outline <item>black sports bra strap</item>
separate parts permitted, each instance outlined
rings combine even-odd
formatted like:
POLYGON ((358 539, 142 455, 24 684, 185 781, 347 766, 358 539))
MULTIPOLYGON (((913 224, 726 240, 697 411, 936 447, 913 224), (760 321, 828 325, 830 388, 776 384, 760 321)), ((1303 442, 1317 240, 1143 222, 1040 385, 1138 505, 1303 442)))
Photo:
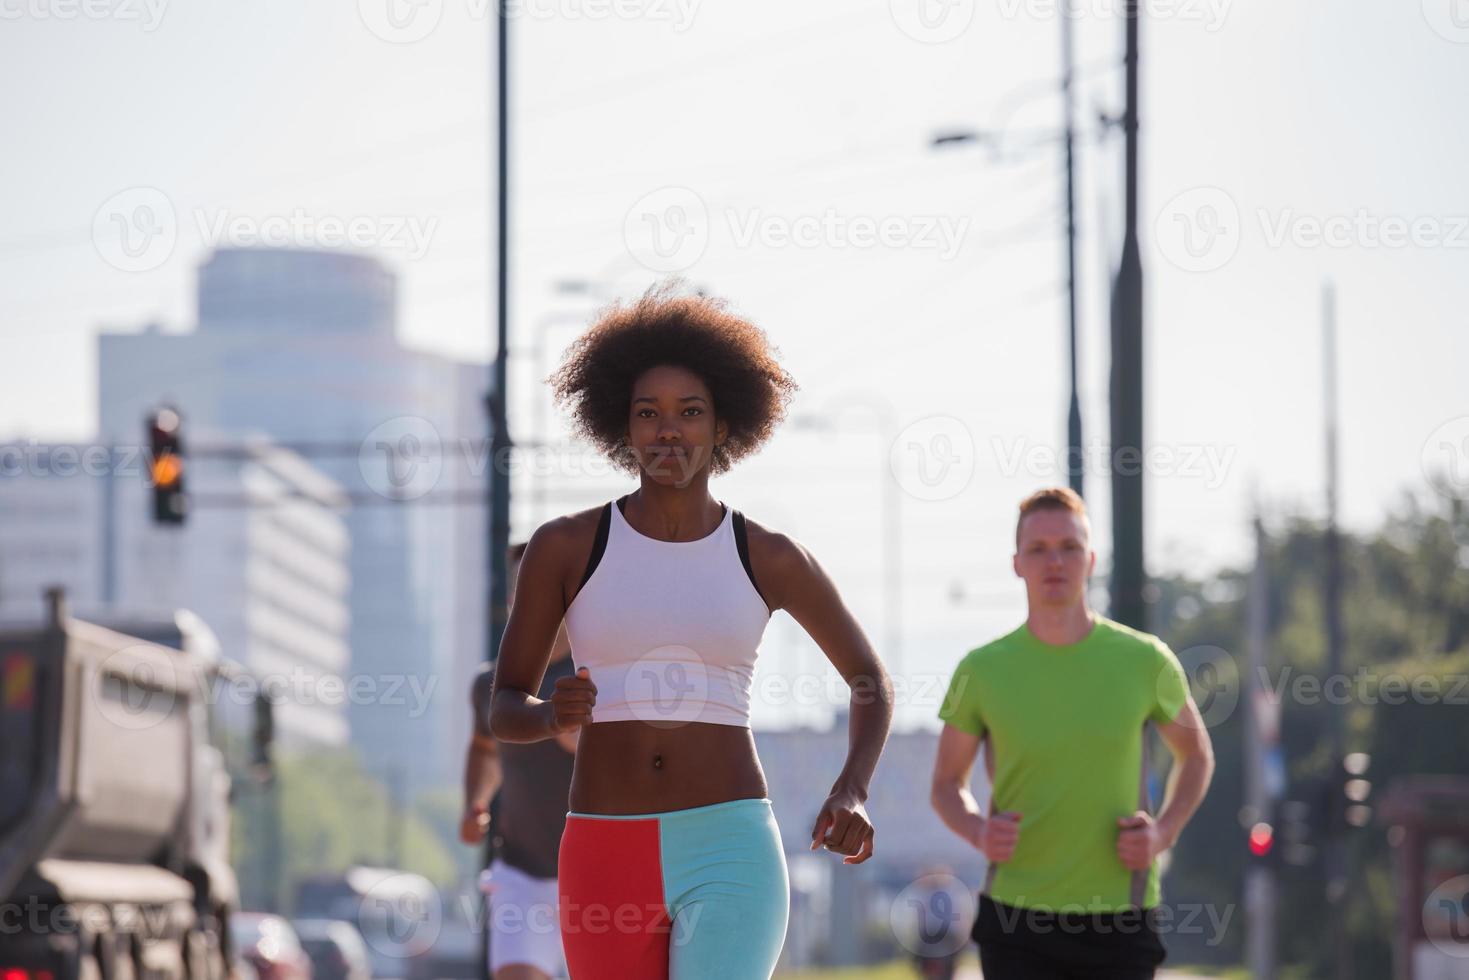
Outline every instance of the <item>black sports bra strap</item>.
POLYGON ((742 564, 752 585, 763 602, 766 598, 756 582, 749 556, 747 530, 744 515, 736 509, 732 516, 732 523, 738 554, 742 564))
POLYGON ((602 509, 593 545, 584 574, 578 586, 577 593, 586 585, 599 563, 605 551, 610 529, 612 503, 610 502, 602 509))

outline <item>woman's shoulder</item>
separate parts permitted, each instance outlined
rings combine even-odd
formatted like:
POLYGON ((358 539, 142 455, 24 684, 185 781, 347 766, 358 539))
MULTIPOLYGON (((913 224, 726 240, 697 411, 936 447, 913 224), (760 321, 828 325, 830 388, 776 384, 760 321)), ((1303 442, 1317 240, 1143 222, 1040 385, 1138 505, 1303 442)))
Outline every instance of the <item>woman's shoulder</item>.
POLYGON ((574 558, 578 555, 585 556, 586 551, 592 547, 600 521, 607 505, 602 504, 593 507, 552 518, 539 525, 532 534, 528 543, 528 551, 533 550, 538 554, 547 554, 554 557, 574 558))

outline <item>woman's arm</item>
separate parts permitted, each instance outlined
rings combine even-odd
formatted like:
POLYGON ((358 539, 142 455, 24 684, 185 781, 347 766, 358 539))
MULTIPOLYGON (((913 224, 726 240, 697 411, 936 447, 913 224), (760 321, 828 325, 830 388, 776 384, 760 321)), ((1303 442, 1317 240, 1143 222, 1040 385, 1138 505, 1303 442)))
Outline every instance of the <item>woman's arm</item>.
POLYGON ((784 535, 766 531, 761 536, 764 561, 756 572, 767 598, 778 609, 784 608, 807 632, 850 686, 849 746, 847 758, 812 829, 812 849, 823 843, 831 850, 849 856, 845 863, 858 864, 872 855, 873 829, 864 810, 870 783, 891 725, 894 698, 892 683, 873 648, 827 574, 807 549, 784 535))
POLYGON ((520 564, 513 603, 500 646, 492 698, 491 724, 494 737, 507 742, 532 742, 550 738, 589 722, 591 708, 595 701, 595 686, 579 672, 575 677, 558 679, 553 700, 541 700, 532 693, 539 691, 566 606, 563 585, 567 542, 566 517, 542 524, 531 536, 520 564))

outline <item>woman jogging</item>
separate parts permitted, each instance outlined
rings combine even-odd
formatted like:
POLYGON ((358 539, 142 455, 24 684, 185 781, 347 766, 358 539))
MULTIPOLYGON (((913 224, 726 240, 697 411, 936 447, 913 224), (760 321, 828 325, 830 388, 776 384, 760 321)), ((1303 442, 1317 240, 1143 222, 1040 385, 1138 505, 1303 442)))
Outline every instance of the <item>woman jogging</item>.
POLYGON ((559 860, 559 915, 572 980, 769 980, 780 954, 789 914, 788 869, 749 724, 751 685, 758 644, 773 610, 784 609, 805 629, 852 688, 848 758, 815 817, 811 847, 823 846, 855 865, 872 856, 874 832, 863 805, 892 717, 892 687, 882 665, 825 572, 803 546, 712 498, 708 480, 759 448, 780 422, 796 384, 777 362, 763 332, 712 299, 672 295, 665 287, 605 313, 570 349, 551 380, 558 402, 570 407, 576 432, 640 481, 637 489, 601 507, 548 521, 531 535, 500 652, 492 712, 493 734, 504 741, 526 743, 581 727, 559 860), (577 674, 559 680, 550 701, 536 698, 555 633, 565 618, 577 674))

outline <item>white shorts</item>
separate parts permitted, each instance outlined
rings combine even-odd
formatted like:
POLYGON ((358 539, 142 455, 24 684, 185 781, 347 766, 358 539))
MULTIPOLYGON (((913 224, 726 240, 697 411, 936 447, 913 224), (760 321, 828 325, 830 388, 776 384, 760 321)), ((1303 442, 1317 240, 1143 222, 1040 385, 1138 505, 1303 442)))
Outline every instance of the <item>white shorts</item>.
POLYGON ((492 973, 507 965, 528 964, 554 978, 567 975, 558 917, 558 888, 556 879, 535 877, 496 858, 480 881, 488 897, 490 940, 490 968, 492 973))

